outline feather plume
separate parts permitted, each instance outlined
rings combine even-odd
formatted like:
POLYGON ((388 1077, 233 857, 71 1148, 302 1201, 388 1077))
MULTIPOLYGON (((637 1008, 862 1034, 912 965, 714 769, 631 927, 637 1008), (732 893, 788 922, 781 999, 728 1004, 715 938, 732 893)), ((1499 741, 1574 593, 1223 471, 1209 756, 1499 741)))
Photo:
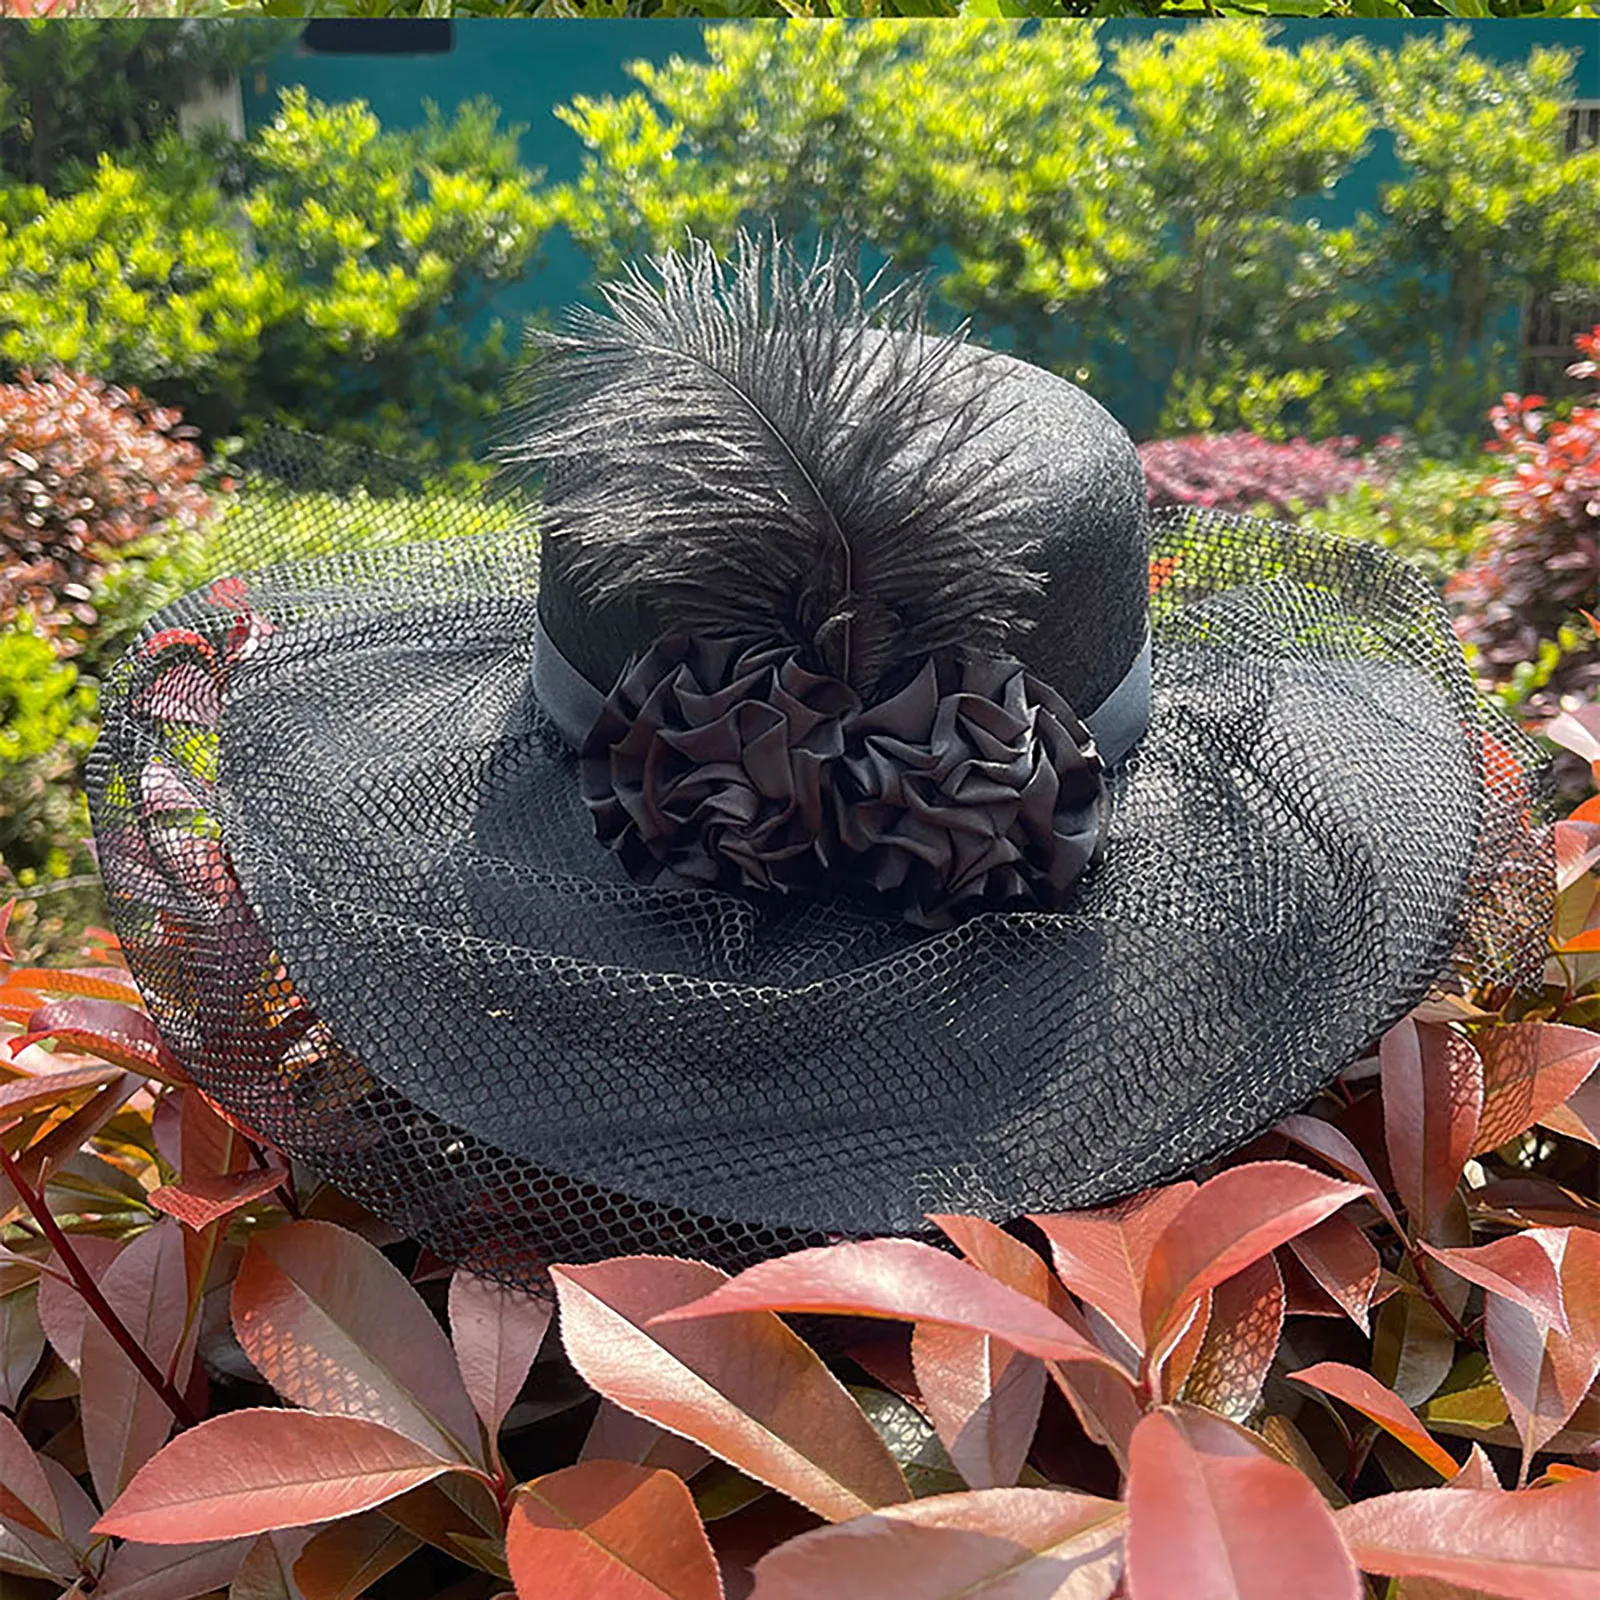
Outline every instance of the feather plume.
POLYGON ((604 288, 605 312, 577 311, 561 332, 535 334, 529 394, 507 457, 545 472, 543 536, 564 541, 571 572, 599 601, 642 589, 669 631, 740 633, 808 646, 817 663, 866 695, 901 661, 960 645, 993 651, 1026 620, 1040 586, 1016 520, 1027 486, 1003 471, 1006 451, 980 442, 1007 408, 996 401, 987 352, 927 330, 921 289, 861 282, 839 254, 823 246, 807 258, 775 236, 741 236, 731 264, 698 242, 604 288))

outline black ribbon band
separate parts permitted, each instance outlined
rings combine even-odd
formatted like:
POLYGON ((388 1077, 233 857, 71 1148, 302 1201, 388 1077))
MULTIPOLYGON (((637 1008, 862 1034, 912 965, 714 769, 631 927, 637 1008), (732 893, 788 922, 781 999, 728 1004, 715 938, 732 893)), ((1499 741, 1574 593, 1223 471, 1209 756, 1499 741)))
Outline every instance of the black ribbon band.
MULTIPOLYGON (((532 677, 535 696, 571 748, 581 751, 603 708, 606 698, 561 652, 540 622, 536 623, 532 677)), ((1148 728, 1151 711, 1152 673, 1152 644, 1148 631, 1142 648, 1126 674, 1092 715, 1082 717, 1105 767, 1114 767, 1140 742, 1148 728)))

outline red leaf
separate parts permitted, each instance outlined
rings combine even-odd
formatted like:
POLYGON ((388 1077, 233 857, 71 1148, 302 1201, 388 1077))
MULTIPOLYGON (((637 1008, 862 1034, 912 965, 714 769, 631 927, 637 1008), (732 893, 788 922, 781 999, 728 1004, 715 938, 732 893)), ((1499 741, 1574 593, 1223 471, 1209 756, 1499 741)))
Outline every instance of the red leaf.
POLYGON ((1487 1029, 1478 1037, 1485 1070, 1485 1103, 1472 1154, 1493 1150, 1532 1127, 1548 1112, 1566 1100, 1600 1062, 1600 1035, 1585 1029, 1538 1022, 1524 1022, 1487 1029))
POLYGON ((60 1510, 38 1458, 10 1417, 0 1414, 0 1517, 17 1529, 58 1540, 65 1537, 60 1510))
POLYGON ((1473 1148, 1484 1100, 1483 1065, 1471 1042, 1448 1027, 1405 1019, 1389 1031, 1380 1042, 1385 1140, 1395 1185, 1415 1233, 1424 1235, 1454 1193, 1473 1148))
POLYGON ((579 1454, 579 1461, 598 1459, 630 1462, 644 1466, 664 1468, 688 1480, 712 1459, 709 1451, 694 1441, 666 1431, 651 1421, 627 1411, 603 1398, 579 1454))
MULTIPOLYGON (((38 1309, 41 1323, 51 1347, 74 1372, 81 1371, 81 1350, 87 1307, 74 1285, 64 1279, 65 1269, 53 1254, 49 1263, 53 1270, 40 1279, 38 1309)), ((80 1234, 71 1244, 79 1261, 98 1285, 124 1246, 121 1241, 80 1234)))
POLYGON ((1163 1231, 1197 1193, 1197 1185, 1187 1181, 1148 1191, 1104 1209, 1053 1215, 1034 1215, 1030 1218, 1049 1239, 1057 1275, 1070 1290, 1105 1315, 1141 1354, 1145 1350, 1145 1330, 1141 1316, 1141 1294, 1150 1257, 1163 1231))
POLYGON ((569 1595, 590 1600, 720 1600, 723 1592, 713 1552, 687 1487, 672 1473, 620 1462, 590 1461, 541 1476, 516 1490, 507 1531, 507 1558, 521 1600, 569 1595))
POLYGON ((1183 1312, 1209 1290, 1362 1194, 1364 1190, 1290 1162, 1259 1162, 1227 1170, 1203 1184, 1180 1213, 1168 1225, 1152 1250, 1142 1292, 1141 1311, 1153 1350, 1180 1321, 1183 1312))
POLYGON ((38 1290, 36 1285, 25 1285, 0 1298, 0 1409, 15 1411, 21 1400, 23 1390, 37 1367, 46 1343, 38 1312, 38 1290))
POLYGON ((1442 1248, 1424 1244, 1423 1248, 1462 1278, 1529 1311, 1542 1325, 1567 1329, 1567 1321, 1562 1295, 1559 1263, 1546 1247, 1546 1240, 1560 1250, 1567 1230, 1534 1229, 1526 1233, 1509 1235, 1480 1246, 1468 1248, 1442 1248))
POLYGON ((763 1311, 678 1322, 659 1322, 657 1314, 701 1297, 728 1279, 706 1264, 655 1257, 624 1257, 587 1267, 553 1267, 566 1352, 583 1379, 617 1405, 699 1442, 735 1467, 833 1521, 907 1497, 905 1481, 889 1452, 858 1406, 815 1354, 778 1317, 763 1311))
MULTIPOLYGON (((230 1540, 207 1544, 173 1546, 129 1542, 115 1547, 93 1592, 94 1600, 192 1600, 228 1587, 235 1577, 247 1547, 240 1541, 230 1540)), ((239 1600, 238 1594, 230 1594, 230 1600, 239 1600)))
POLYGON ((1562 1104, 1545 1112, 1540 1120, 1542 1126, 1600 1149, 1600 1079, 1592 1076, 1568 1096, 1562 1104))
POLYGON ((449 1314, 455 1354, 466 1390, 492 1441, 528 1375, 554 1314, 554 1301, 523 1293, 459 1270, 452 1277, 449 1290, 449 1314))
POLYGON ((662 1322, 755 1310, 829 1313, 942 1323, 1001 1338, 1021 1350, 1048 1359, 1115 1365, 1066 1322, 1035 1301, 934 1248, 907 1239, 882 1239, 810 1249, 756 1264, 694 1302, 662 1314, 662 1322))
MULTIPOLYGON (((1015 1485, 1036 1430, 1049 1376, 1044 1362, 986 1334, 921 1322, 913 1327, 911 1354, 915 1382, 925 1408, 958 1473, 975 1489, 1015 1485)), ((1048 1266, 1037 1254, 993 1224, 981 1219, 942 1215, 929 1217, 959 1246, 968 1261, 998 1281, 1041 1304, 1050 1305, 1053 1282, 1048 1266)), ((1057 1311, 1067 1299, 1056 1284, 1057 1311)))
POLYGON ((1564 1229, 1559 1273, 1569 1329, 1565 1332, 1541 1324, 1528 1310, 1500 1296, 1490 1296, 1486 1306, 1486 1336, 1491 1365, 1506 1398, 1512 1420, 1523 1443, 1522 1477, 1526 1476, 1532 1457, 1564 1427, 1600 1375, 1600 1233, 1564 1229))
MULTIPOLYGON (((980 1218, 952 1215, 929 1215, 976 1268, 1061 1315, 1086 1341, 1093 1342, 1083 1317, 1037 1253, 993 1223, 980 1218)), ((1045 1370, 1069 1402, 1088 1435, 1111 1451, 1119 1466, 1125 1469, 1127 1444, 1143 1408, 1127 1375, 1083 1362, 1046 1362, 1045 1370)), ((988 1487, 976 1480, 985 1470, 976 1455, 977 1439, 987 1439, 1001 1451, 989 1468, 996 1478, 1004 1475, 1007 1457, 1025 1427, 1032 1434, 1022 1403, 1028 1396, 1008 1388, 998 1416, 978 1418, 978 1435, 969 1434, 967 1423, 956 1427, 960 1404, 936 1427, 959 1472, 975 1487, 988 1487), (960 1449, 945 1435, 952 1430, 960 1449)), ((979 1340, 994 1345, 987 1335, 945 1329, 943 1340, 968 1342, 944 1347, 964 1352, 971 1362, 979 1340)), ((930 1363, 926 1344, 936 1324, 918 1324, 916 1334, 924 1343, 924 1367, 930 1363)), ((1018 1351, 1015 1361, 1024 1364, 1034 1359, 1018 1351)), ((994 1382, 1002 1382, 998 1366, 994 1382)))
POLYGON ((4 982, 7 988, 13 987, 46 993, 76 995, 88 998, 117 1001, 142 1009, 143 1001, 139 991, 126 973, 102 967, 88 969, 19 967, 6 974, 4 982))
POLYGON ((307 1600, 294 1582, 293 1571, 296 1554, 308 1536, 306 1529, 264 1533, 249 1543, 229 1590, 228 1600, 307 1600))
POLYGON ((1403 1400, 1369 1373, 1341 1363, 1325 1362, 1288 1374, 1292 1378, 1344 1402, 1371 1420, 1447 1479, 1454 1479, 1458 1470, 1455 1460, 1433 1439, 1422 1422, 1403 1400))
POLYGON ((994 1223, 978 1217, 953 1214, 929 1214, 928 1218, 955 1244, 969 1263, 1008 1287, 1058 1312, 1064 1308, 1066 1300, 1048 1265, 1035 1251, 994 1223))
POLYGON ((1334 1515, 1342 1536, 1363 1570, 1387 1575, 1423 1577, 1483 1588, 1514 1600, 1592 1600, 1600 1590, 1600 1477, 1592 1475, 1586 1481, 1515 1492, 1488 1490, 1416 1490, 1374 1497, 1342 1509, 1334 1515))
MULTIPOLYGON (((1123 1508, 1112 1501, 1067 1491, 1023 1488, 1001 1488, 926 1498, 792 1538, 762 1558, 756 1568, 755 1596, 768 1600, 946 1600, 1011 1597, 1022 1600, 1106 1600, 1117 1588, 1122 1568, 1123 1508)), ((1192 1590, 1186 1600, 1200 1600, 1192 1590)))
POLYGON ((367 1510, 442 1475, 462 1469, 390 1429, 357 1418, 268 1409, 247 1409, 212 1418, 179 1435, 143 1468, 95 1526, 95 1532, 152 1543, 190 1544, 242 1537, 329 1520, 367 1510))
POLYGON ((383 1576, 404 1562, 423 1543, 416 1535, 397 1525, 379 1510, 339 1521, 312 1536, 290 1566, 293 1600, 358 1600, 383 1576))
POLYGON ((1181 1393, 1204 1343, 1212 1312, 1212 1291, 1208 1290, 1197 1300, 1191 1301, 1156 1345, 1152 1360, 1147 1362, 1153 1397, 1157 1402, 1176 1398, 1181 1393))
POLYGON ((238 1341, 255 1366, 284 1398, 309 1410, 371 1420, 406 1436, 436 1454, 478 1467, 486 1463, 477 1417, 460 1379, 448 1340, 413 1288, 379 1251, 347 1230, 326 1222, 302 1221, 251 1237, 233 1289, 232 1314, 238 1341))
POLYGON ((145 1013, 130 1006, 107 1000, 73 998, 43 1006, 29 1018, 28 1031, 8 1042, 13 1055, 42 1039, 54 1039, 60 1045, 86 1052, 106 1062, 146 1076, 165 1078, 168 1074, 168 1064, 153 1022, 145 1013))
MULTIPOLYGON (((90 1315, 84 1323, 80 1358, 81 1408, 85 1451, 100 1504, 109 1505, 139 1469, 163 1447, 174 1421, 164 1402, 98 1318, 90 1315)), ((98 1281, 101 1292, 122 1323, 160 1372, 173 1371, 175 1387, 181 1392, 188 1380, 196 1329, 186 1329, 187 1291, 181 1230, 172 1222, 162 1220, 127 1244, 98 1281)))
POLYGON ((1185 1400, 1241 1423, 1253 1413, 1275 1356, 1283 1329, 1285 1302, 1283 1280, 1270 1254, 1216 1286, 1203 1340, 1182 1387, 1185 1400))
POLYGON ((1037 1428, 1049 1376, 1042 1362, 986 1335, 931 1323, 918 1323, 912 1333, 912 1359, 917 1382, 929 1416, 957 1471, 968 1484, 977 1489, 1015 1485, 1037 1428))
POLYGON ((241 1172, 198 1177, 176 1184, 159 1187, 150 1193, 150 1204, 196 1231, 222 1219, 241 1207, 270 1193, 288 1177, 287 1168, 278 1162, 241 1172))
POLYGON ((1281 1600, 1361 1600, 1361 1582, 1323 1500, 1308 1478, 1198 1415, 1163 1409, 1146 1416, 1134 1434, 1127 1492, 1128 1514, 1127 1560, 1130 1591, 1141 1600, 1281 1600))
POLYGON ((1402 1232, 1396 1215, 1365 1159, 1346 1134, 1328 1121, 1297 1113, 1283 1119, 1273 1131, 1322 1157, 1340 1174, 1368 1190, 1367 1199, 1397 1234, 1402 1232))
POLYGON ((1584 707, 1580 713, 1560 712, 1547 723, 1542 730, 1545 736, 1592 764, 1600 760, 1600 727, 1591 728, 1590 724, 1596 721, 1592 707, 1584 707))
POLYGON ((50 1110, 83 1103, 107 1085, 122 1076, 122 1069, 114 1066, 94 1066, 30 1075, 0 1085, 0 1125, 10 1124, 40 1110, 50 1110))
POLYGON ((1362 1230, 1345 1215, 1335 1214, 1290 1241, 1288 1247, 1321 1287, 1326 1291, 1365 1334, 1370 1332, 1370 1307, 1378 1285, 1381 1263, 1377 1252, 1362 1230))

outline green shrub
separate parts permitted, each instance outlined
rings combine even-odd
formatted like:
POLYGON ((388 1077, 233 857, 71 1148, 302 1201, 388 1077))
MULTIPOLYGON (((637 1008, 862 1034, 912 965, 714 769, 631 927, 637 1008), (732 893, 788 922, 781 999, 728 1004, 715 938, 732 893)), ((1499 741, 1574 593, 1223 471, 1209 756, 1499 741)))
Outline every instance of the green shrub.
POLYGON ((1054 29, 969 21, 935 29, 886 21, 856 25, 754 24, 706 30, 707 61, 631 66, 641 90, 623 97, 579 98, 559 111, 589 146, 581 176, 557 195, 562 218, 600 268, 695 231, 722 245, 746 223, 845 229, 903 264, 930 264, 944 299, 1018 354, 1079 378, 1138 430, 1375 435, 1420 419, 1427 432, 1477 425, 1480 381, 1502 381, 1492 331, 1537 287, 1591 278, 1600 155, 1564 155, 1560 133, 1573 60, 1565 51, 1537 51, 1526 64, 1495 65, 1470 54, 1464 33, 1393 49, 1321 38, 1293 48, 1257 23, 1214 25, 1124 42, 1105 58, 1096 28, 1054 29), (1403 168, 1377 213, 1341 220, 1337 193, 1358 160, 1391 134, 1403 168))
POLYGON ((202 425, 223 426, 243 412, 260 358, 263 326, 293 314, 293 294, 275 262, 253 262, 209 176, 183 147, 170 142, 138 166, 103 156, 86 188, 55 199, 38 187, 0 192, 0 363, 9 368, 59 366, 98 374, 172 398, 202 425))
POLYGON ((176 127, 178 108, 199 89, 269 59, 292 41, 301 23, 242 18, 232 21, 186 19, 153 25, 136 15, 107 16, 109 8, 78 5, 63 8, 107 17, 93 26, 62 27, 50 21, 0 21, 0 175, 50 189, 75 186, 72 169, 93 167, 102 153, 129 150, 148 144, 176 127))
POLYGON ((1477 553, 1496 514, 1496 505, 1487 485, 1498 464, 1487 454, 1459 463, 1410 454, 1401 457, 1384 477, 1357 483, 1305 517, 1305 522, 1345 537, 1377 541, 1418 564, 1439 585, 1467 565, 1477 553))
POLYGON ((284 91, 278 117, 238 148, 198 149, 169 134, 132 160, 104 157, 80 191, 54 198, 38 187, 0 191, 0 367, 70 365, 144 387, 172 402, 213 438, 284 421, 317 432, 354 438, 421 460, 453 460, 469 455, 501 402, 511 361, 501 327, 474 328, 474 317, 492 289, 527 270, 547 220, 534 175, 518 165, 516 129, 502 129, 492 106, 478 101, 412 131, 387 133, 363 102, 325 106, 297 88, 284 91))
POLYGON ((0 633, 0 863, 24 887, 48 878, 64 878, 81 863, 81 844, 87 833, 87 820, 77 782, 78 767, 96 737, 96 691, 92 682, 82 679, 75 664, 60 660, 52 642, 38 631, 31 614, 22 611, 0 633))
POLYGON ((1373 298, 1377 337, 1421 348, 1420 406, 1412 424, 1421 434, 1478 433, 1483 415, 1504 388, 1505 358, 1514 351, 1516 312, 1538 290, 1600 290, 1600 254, 1594 245, 1600 209, 1600 150, 1565 151, 1567 107, 1573 93, 1571 53, 1561 49, 1535 48, 1523 62, 1491 63, 1471 53, 1464 29, 1406 38, 1397 50, 1375 52, 1370 61, 1371 94, 1393 139, 1403 176, 1382 190, 1381 248, 1375 265, 1383 291, 1373 298))

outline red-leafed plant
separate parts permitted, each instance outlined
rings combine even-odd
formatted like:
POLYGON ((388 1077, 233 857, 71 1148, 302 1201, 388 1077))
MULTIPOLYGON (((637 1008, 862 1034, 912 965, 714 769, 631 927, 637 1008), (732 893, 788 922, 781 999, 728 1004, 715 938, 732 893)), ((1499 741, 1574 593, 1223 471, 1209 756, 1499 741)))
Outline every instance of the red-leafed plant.
MULTIPOLYGON (((1207 1172, 1099 1211, 1035 1215, 1006 1228, 970 1216, 930 1216, 932 1243, 893 1238, 808 1250, 730 1276, 705 1263, 645 1255, 551 1268, 548 1295, 517 1293, 445 1267, 240 1130, 184 1078, 160 1043, 108 935, 97 933, 75 968, 21 966, 0 941, 0 1017, 12 1031, 0 1086, 0 1568, 44 1597, 66 1589, 101 1600, 429 1595, 540 1600, 948 1600, 1003 1592, 1091 1600, 1459 1600, 1470 1595, 1593 1600, 1600 1582, 1600 795, 1556 828, 1561 896, 1543 983, 1431 1004, 1397 1026, 1313 1105, 1207 1172)), ((1557 719, 1548 731, 1600 776, 1600 707, 1557 719)))
POLYGON ((1324 506, 1331 498, 1382 472, 1381 457, 1362 457, 1355 439, 1343 438, 1314 443, 1301 439, 1281 444, 1244 431, 1218 435, 1198 435, 1148 442, 1138 447, 1152 506, 1189 505, 1222 511, 1244 513, 1265 509, 1275 516, 1291 516, 1324 506))
MULTIPOLYGON (((1477 650, 1479 672, 1493 683, 1509 683, 1544 653, 1557 652, 1545 669, 1535 705, 1554 710, 1561 694, 1586 693, 1600 680, 1600 641, 1582 615, 1600 610, 1600 393, 1573 407, 1568 417, 1552 418, 1544 396, 1507 394, 1490 416, 1496 438, 1489 448, 1506 456, 1506 471, 1488 485, 1502 506, 1477 559, 1453 579, 1448 590, 1459 611, 1458 629, 1463 640, 1477 650)), ((1568 369, 1572 376, 1591 379, 1600 373, 1600 331, 1598 327, 1574 341, 1583 358, 1568 369)))
POLYGON ((211 504, 199 481, 205 460, 176 412, 151 405, 135 391, 124 391, 94 379, 58 372, 41 379, 24 373, 16 383, 0 385, 0 627, 26 607, 45 631, 56 632, 64 623, 93 624, 93 582, 107 553, 149 533, 198 526, 211 504))

